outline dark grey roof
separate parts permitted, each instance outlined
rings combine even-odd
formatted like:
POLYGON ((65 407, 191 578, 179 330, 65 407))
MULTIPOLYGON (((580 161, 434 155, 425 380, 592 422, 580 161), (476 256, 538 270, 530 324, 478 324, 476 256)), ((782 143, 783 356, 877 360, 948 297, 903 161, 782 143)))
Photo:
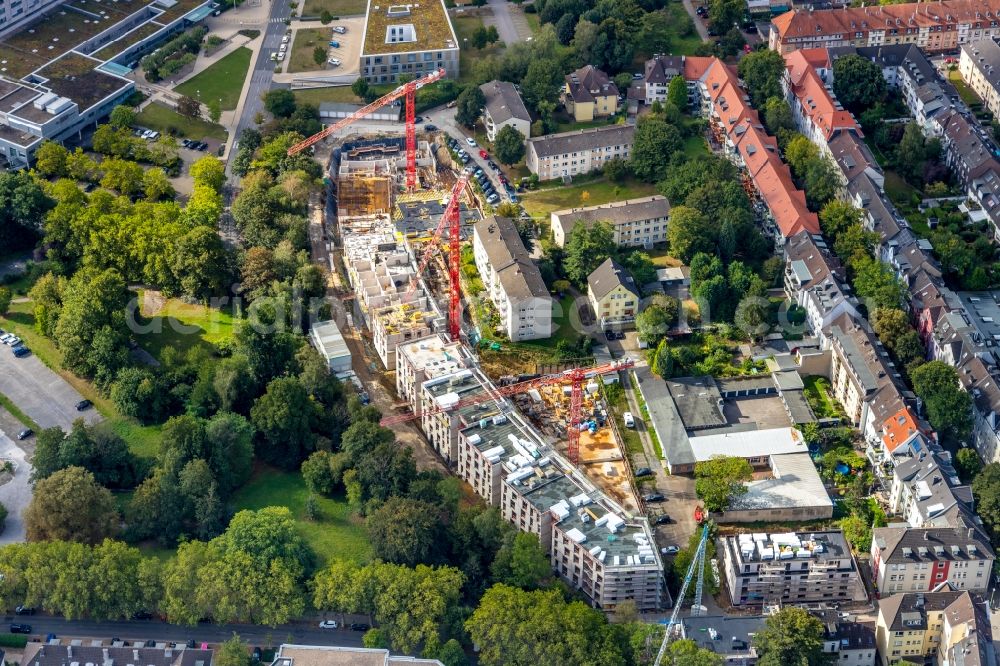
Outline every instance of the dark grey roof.
POLYGON ((609 257, 596 269, 588 277, 588 286, 598 301, 602 299, 616 287, 621 286, 628 290, 638 298, 639 294, 632 277, 624 267, 612 258, 609 257))
POLYGON ((595 102, 597 97, 619 96, 619 90, 613 81, 602 71, 588 64, 566 76, 565 81, 569 94, 576 103, 595 102))
POLYGON ((645 66, 645 75, 644 79, 646 83, 659 84, 665 84, 675 77, 683 74, 684 66, 684 56, 674 56, 658 55, 646 61, 645 66))
POLYGON ((979 529, 971 527, 949 527, 927 528, 897 527, 874 528, 873 533, 874 544, 880 549, 880 560, 889 563, 913 563, 941 561, 962 561, 994 558, 994 552, 987 537, 979 529))
POLYGON ((593 128, 548 135, 529 139, 528 144, 532 147, 539 158, 547 157, 614 146, 632 145, 635 129, 635 125, 609 125, 603 127, 593 128))
POLYGON ((531 118, 518 92, 510 82, 494 80, 481 85, 479 89, 483 92, 486 102, 486 111, 496 124, 500 124, 510 119, 522 120, 531 123, 531 118))
POLYGON ((961 45, 961 50, 968 54, 972 64, 994 89, 1000 89, 1000 46, 992 39, 988 38, 978 41, 961 45))
POLYGON ((537 266, 531 259, 511 219, 497 216, 489 216, 476 223, 475 230, 486 252, 489 261, 496 272, 507 296, 512 302, 533 298, 551 298, 537 266))
POLYGON ((721 656, 729 657, 739 663, 739 659, 749 657, 752 647, 752 635, 758 633, 765 627, 766 619, 762 616, 735 617, 723 616, 699 616, 683 618, 682 623, 684 637, 697 643, 699 647, 711 650, 721 656), (711 630, 717 632, 717 640, 713 640, 711 630), (734 639, 742 642, 733 644, 734 639))
POLYGON ((670 205, 667 199, 661 195, 650 196, 586 207, 557 210, 550 214, 554 217, 558 217, 566 233, 578 222, 591 226, 598 221, 606 221, 614 225, 660 218, 669 216, 670 205))
POLYGON ((68 666, 73 663, 86 664, 96 664, 104 666, 210 666, 213 654, 211 650, 158 648, 104 647, 37 644, 29 643, 21 662, 22 666, 68 666), (36 645, 38 650, 31 654, 36 645))

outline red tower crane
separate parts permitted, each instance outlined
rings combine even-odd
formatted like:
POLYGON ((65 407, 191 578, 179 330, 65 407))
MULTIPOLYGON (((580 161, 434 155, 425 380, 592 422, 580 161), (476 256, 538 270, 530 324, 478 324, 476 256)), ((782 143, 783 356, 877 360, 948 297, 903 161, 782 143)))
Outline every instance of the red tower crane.
POLYGON ((483 403, 526 392, 532 389, 569 382, 572 386, 570 416, 567 426, 568 456, 573 464, 579 464, 579 425, 582 420, 582 411, 583 381, 593 377, 621 371, 633 367, 634 361, 630 359, 621 360, 585 368, 575 368, 498 388, 461 400, 447 407, 437 407, 419 414, 411 413, 384 417, 380 423, 384 428, 423 417, 456 410, 471 405, 483 403))
POLYGON ((461 329, 461 288, 459 276, 460 254, 460 197, 468 183, 469 175, 463 172, 453 187, 448 204, 431 239, 424 250, 423 256, 417 270, 410 283, 405 295, 407 301, 416 288, 420 277, 440 242, 445 227, 449 228, 449 335, 452 341, 459 341, 461 329))
POLYGON ((439 69, 413 81, 405 83, 384 96, 361 108, 349 116, 327 127, 321 131, 289 148, 287 154, 291 156, 296 154, 346 127, 376 110, 405 96, 406 140, 406 179, 407 189, 412 191, 417 185, 416 170, 415 100, 415 92, 420 88, 443 78, 446 74, 445 70, 439 69))

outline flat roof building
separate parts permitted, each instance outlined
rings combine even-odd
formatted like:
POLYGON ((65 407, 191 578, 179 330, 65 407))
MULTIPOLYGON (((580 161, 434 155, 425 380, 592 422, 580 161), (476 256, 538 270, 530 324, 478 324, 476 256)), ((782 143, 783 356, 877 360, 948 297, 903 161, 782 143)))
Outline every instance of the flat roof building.
POLYGON ((388 650, 350 647, 286 644, 282 644, 276 654, 271 666, 443 666, 442 662, 436 659, 425 659, 416 657, 393 655, 388 650))
POLYGON ((310 339, 314 347, 326 361, 330 369, 334 374, 350 370, 352 366, 350 351, 335 321, 315 322, 310 329, 310 339))
POLYGON ((431 0, 427 2, 395 5, 369 0, 360 58, 360 74, 370 83, 397 82, 401 74, 417 79, 441 68, 451 79, 459 76, 459 48, 456 35, 443 0, 431 0))

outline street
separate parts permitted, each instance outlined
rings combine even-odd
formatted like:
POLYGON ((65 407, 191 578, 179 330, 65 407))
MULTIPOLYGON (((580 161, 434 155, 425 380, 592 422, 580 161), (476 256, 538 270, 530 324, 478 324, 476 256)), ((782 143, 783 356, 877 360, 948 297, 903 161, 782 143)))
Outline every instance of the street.
MULTIPOLYGON (((150 640, 185 643, 193 638, 196 642, 219 643, 231 638, 235 632, 242 640, 252 645, 271 646, 287 643, 357 647, 361 646, 363 633, 346 629, 328 630, 318 628, 319 619, 308 622, 299 622, 273 627, 243 624, 229 624, 221 625, 202 623, 192 627, 175 625, 155 620, 129 621, 104 621, 70 620, 47 616, 5 616, 5 623, 22 622, 31 625, 34 637, 43 637, 51 632, 60 638, 89 638, 109 640, 116 637, 125 640, 150 640)), ((347 621, 369 622, 368 618, 360 616, 356 618, 348 616, 347 621)), ((344 618, 339 614, 331 614, 331 618, 341 622, 344 618)))

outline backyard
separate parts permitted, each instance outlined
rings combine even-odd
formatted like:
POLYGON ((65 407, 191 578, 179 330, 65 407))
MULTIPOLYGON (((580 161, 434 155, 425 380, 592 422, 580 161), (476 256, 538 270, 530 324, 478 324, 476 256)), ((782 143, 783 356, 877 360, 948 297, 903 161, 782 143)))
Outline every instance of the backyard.
POLYGON ((193 347, 200 346, 213 353, 218 344, 233 339, 234 318, 229 309, 220 309, 198 304, 190 304, 176 298, 164 299, 156 292, 139 290, 139 298, 143 329, 149 332, 136 334, 137 343, 144 349, 158 359, 165 347, 174 347, 177 351, 184 352, 193 347))
POLYGON ((312 521, 306 514, 306 503, 309 492, 300 473, 296 472, 286 472, 267 466, 259 465, 249 482, 234 495, 233 502, 235 510, 250 509, 255 510, 270 506, 284 506, 290 510, 297 523, 298 531, 315 552, 321 567, 334 557, 351 559, 361 564, 371 558, 371 548, 362 519, 354 514, 343 495, 332 498, 317 496, 318 516, 312 521))
POLYGON ((208 139, 214 139, 220 141, 226 141, 227 135, 226 130, 220 125, 195 118, 186 117, 167 107, 157 102, 152 102, 145 107, 136 115, 136 124, 166 134, 173 134, 201 141, 208 139))
POLYGON ((314 49, 318 46, 323 48, 326 53, 331 32, 328 28, 308 28, 296 30, 293 43, 288 55, 289 61, 287 72, 292 73, 325 69, 325 56, 323 64, 317 64, 313 57, 314 49))
POLYGON ((616 183, 598 175, 594 180, 587 177, 577 178, 573 185, 563 186, 554 183, 544 185, 542 189, 525 192, 522 196, 522 205, 533 218, 547 218, 552 211, 573 207, 597 205, 625 199, 652 195, 657 193, 655 185, 644 183, 634 179, 629 179, 622 183, 616 183))
POLYGON ((826 378, 819 376, 809 376, 804 379, 804 391, 809 405, 818 419, 843 417, 843 412, 839 406, 833 399, 830 392, 830 383, 826 378))
POLYGON ((249 48, 241 47, 175 88, 176 92, 199 100, 205 103, 218 99, 222 110, 232 110, 236 108, 251 61, 253 53, 249 48))

